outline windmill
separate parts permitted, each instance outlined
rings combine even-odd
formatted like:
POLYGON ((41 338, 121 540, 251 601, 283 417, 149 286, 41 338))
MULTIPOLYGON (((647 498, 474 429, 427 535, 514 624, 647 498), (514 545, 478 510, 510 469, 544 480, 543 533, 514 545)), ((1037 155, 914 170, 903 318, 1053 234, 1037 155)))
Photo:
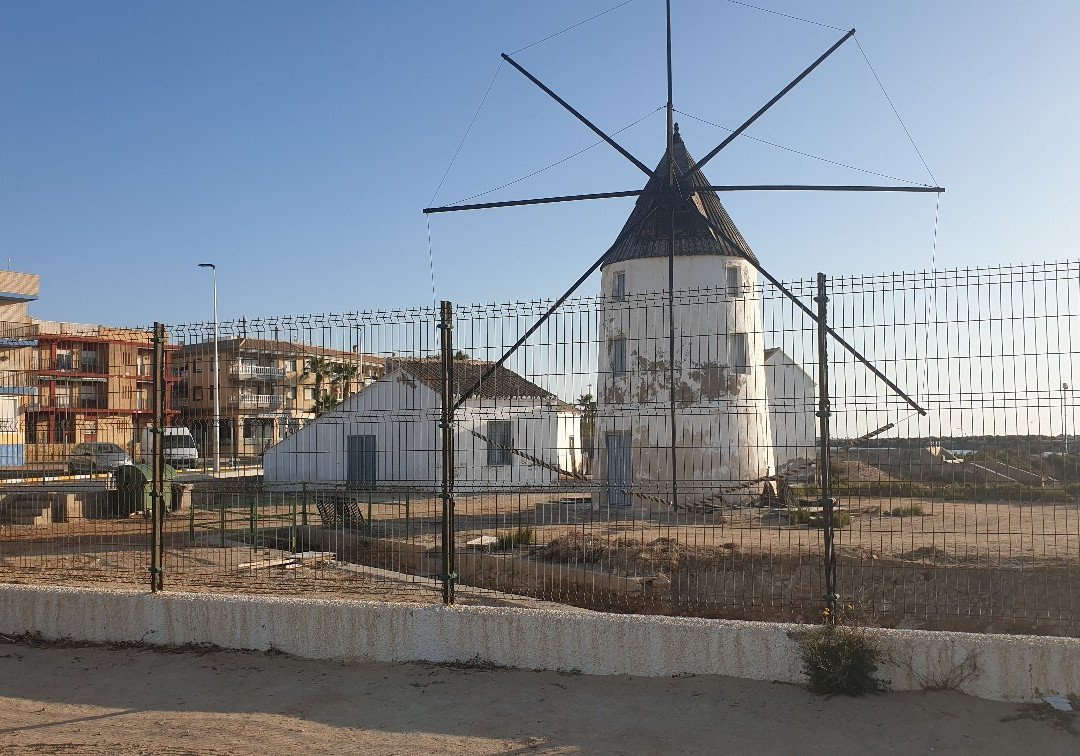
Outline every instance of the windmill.
MULTIPOLYGON (((666 371, 665 381, 653 381, 652 401, 661 385, 666 394, 665 440, 653 437, 645 445, 666 453, 664 502, 676 510, 687 505, 679 489, 688 469, 699 466, 680 460, 680 430, 685 431, 689 420, 679 415, 691 416, 694 400, 678 396, 685 368, 677 358, 676 286, 687 281, 686 260, 693 257, 724 259, 715 270, 743 269, 760 275, 818 326, 820 354, 829 338, 854 357, 916 412, 925 415, 925 410, 827 323, 823 290, 816 309, 801 299, 765 268, 750 249, 718 199, 720 193, 754 191, 905 192, 944 193, 938 186, 806 185, 711 185, 701 170, 852 37, 855 29, 847 32, 698 162, 690 158, 674 121, 671 20, 671 1, 666 0, 666 64, 667 82, 665 155, 652 170, 506 53, 502 58, 648 177, 645 187, 638 189, 424 208, 426 214, 637 196, 635 208, 613 244, 545 312, 475 384, 458 397, 449 409, 451 415, 598 269, 614 280, 602 282, 605 294, 624 295, 627 272, 613 267, 618 263, 632 264, 634 276, 647 271, 655 277, 658 263, 666 257, 666 351, 652 368, 666 371)), ((715 466, 725 481, 756 479, 770 467, 768 455, 748 456, 736 465, 739 451, 730 441, 741 434, 760 437, 766 432, 760 423, 722 423, 715 431, 717 455, 715 466)), ((612 376, 608 388, 598 387, 598 404, 629 404, 629 399, 619 396, 617 376, 626 369, 626 358, 613 339, 602 375, 612 376)), ((827 477, 828 429, 827 364, 821 359, 818 377, 822 475, 827 477)), ((608 463, 600 465, 601 475, 611 478, 631 464, 618 443, 607 442, 608 463)), ((762 377, 747 374, 734 398, 746 404, 762 377)), ((752 321, 734 326, 739 333, 760 332, 760 306, 752 302, 742 311, 757 314, 757 328, 752 321)), ((733 414, 760 418, 764 410, 760 405, 733 414)), ((619 496, 619 486, 609 486, 608 498, 619 496)), ((742 343, 744 355, 760 344, 742 343)), ((827 551, 831 560, 831 533, 827 527, 827 551)), ((603 318, 611 329, 619 328, 613 319, 603 318)), ((650 467, 660 469, 655 458, 650 467)))

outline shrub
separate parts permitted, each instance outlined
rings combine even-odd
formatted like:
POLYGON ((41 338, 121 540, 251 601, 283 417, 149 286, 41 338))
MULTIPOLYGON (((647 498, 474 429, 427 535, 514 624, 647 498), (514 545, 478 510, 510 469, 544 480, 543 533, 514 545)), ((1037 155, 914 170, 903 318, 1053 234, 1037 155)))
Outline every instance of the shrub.
POLYGON ((513 549, 520 545, 528 545, 534 543, 535 537, 535 531, 530 527, 520 527, 515 530, 510 532, 498 535, 494 550, 501 551, 505 551, 513 549))
MULTIPOLYGON (((807 525, 811 527, 820 528, 824 527, 824 512, 812 512, 806 508, 799 507, 788 510, 788 524, 807 525)), ((849 526, 852 522, 852 515, 846 511, 833 509, 833 527, 844 527, 849 526)))
POLYGON ((861 628, 837 624, 828 624, 802 633, 796 637, 804 672, 809 680, 809 689, 812 693, 831 695, 841 693, 852 696, 860 696, 870 693, 879 693, 887 690, 887 683, 875 677, 880 665, 887 661, 886 655, 877 639, 861 628))
POLYGON ((912 505, 896 507, 891 510, 890 514, 894 517, 905 517, 922 516, 926 513, 921 505, 913 504, 912 505))

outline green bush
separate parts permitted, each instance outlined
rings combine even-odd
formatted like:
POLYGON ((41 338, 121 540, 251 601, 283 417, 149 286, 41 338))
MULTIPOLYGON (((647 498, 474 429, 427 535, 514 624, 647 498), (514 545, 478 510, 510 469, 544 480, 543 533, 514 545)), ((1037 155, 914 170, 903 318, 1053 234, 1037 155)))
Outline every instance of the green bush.
POLYGON ((819 694, 833 695, 841 693, 852 696, 860 696, 870 693, 879 693, 887 690, 887 683, 875 677, 880 665, 887 660, 886 655, 876 638, 860 628, 830 624, 803 632, 796 637, 804 672, 808 679, 810 691, 819 694))
POLYGON ((510 532, 497 535, 497 541, 495 545, 495 550, 500 551, 506 551, 511 550, 520 545, 527 545, 535 543, 535 531, 530 527, 520 527, 515 530, 510 532))
MULTIPOLYGON (((824 512, 814 512, 802 507, 793 508, 788 510, 788 524, 807 525, 811 527, 820 528, 824 527, 824 512)), ((834 509, 833 516, 833 527, 848 527, 852 522, 852 515, 846 511, 834 509)))
POLYGON ((904 517, 923 516, 925 513, 924 509, 921 505, 913 504, 912 505, 896 507, 891 510, 891 516, 903 518, 904 517))

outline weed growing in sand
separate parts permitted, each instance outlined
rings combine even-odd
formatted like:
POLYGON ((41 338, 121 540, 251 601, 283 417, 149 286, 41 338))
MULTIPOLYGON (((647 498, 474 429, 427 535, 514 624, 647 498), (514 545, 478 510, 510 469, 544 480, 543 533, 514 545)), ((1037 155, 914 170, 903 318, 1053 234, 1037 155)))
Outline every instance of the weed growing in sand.
MULTIPOLYGON (((788 520, 789 524, 808 525, 811 527, 820 528, 824 527, 824 514, 821 512, 815 512, 805 508, 800 507, 788 510, 788 520)), ((833 510, 833 527, 846 527, 850 525, 852 521, 852 517, 849 512, 833 510)))
POLYGON ((852 696, 860 696, 870 693, 879 693, 887 690, 887 683, 876 677, 880 665, 887 661, 887 655, 877 639, 862 628, 844 624, 837 621, 800 633, 796 637, 804 672, 808 678, 810 692, 832 695, 841 693, 852 696))
POLYGON ((494 550, 501 551, 505 551, 513 549, 520 545, 529 545, 535 543, 535 531, 530 527, 520 527, 515 530, 510 532, 498 535, 494 550))

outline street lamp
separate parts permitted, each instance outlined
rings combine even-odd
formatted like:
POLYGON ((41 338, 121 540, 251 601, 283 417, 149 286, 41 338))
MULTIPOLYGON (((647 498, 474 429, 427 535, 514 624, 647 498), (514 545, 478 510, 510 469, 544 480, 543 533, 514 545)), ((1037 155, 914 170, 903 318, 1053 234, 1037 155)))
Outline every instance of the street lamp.
POLYGON ((214 473, 220 473, 220 388, 218 317, 217 294, 216 265, 212 263, 199 263, 198 267, 211 269, 213 273, 213 312, 214 334, 214 404, 213 427, 214 473))
POLYGON ((1068 455, 1068 433, 1066 407, 1066 393, 1069 389, 1068 383, 1062 383, 1061 387, 1063 430, 1063 448, 1064 455, 1068 455))

